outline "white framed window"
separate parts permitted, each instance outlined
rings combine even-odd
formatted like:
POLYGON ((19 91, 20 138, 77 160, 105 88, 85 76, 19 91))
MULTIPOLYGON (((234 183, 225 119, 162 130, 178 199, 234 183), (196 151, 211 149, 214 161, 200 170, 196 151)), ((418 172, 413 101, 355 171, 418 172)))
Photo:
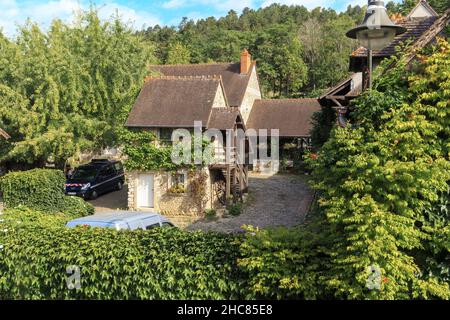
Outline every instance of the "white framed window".
POLYGON ((169 193, 177 193, 179 194, 186 193, 187 187, 187 179, 188 177, 187 172, 174 172, 176 173, 171 173, 169 176, 169 193))

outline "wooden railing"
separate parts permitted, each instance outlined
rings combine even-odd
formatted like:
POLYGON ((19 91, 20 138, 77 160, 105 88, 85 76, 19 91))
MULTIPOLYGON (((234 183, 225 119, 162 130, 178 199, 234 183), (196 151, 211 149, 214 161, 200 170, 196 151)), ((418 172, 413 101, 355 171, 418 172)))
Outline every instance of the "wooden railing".
POLYGON ((236 148, 234 147, 216 147, 214 150, 214 155, 213 164, 228 164, 233 165, 237 162, 236 159, 236 148), (229 163, 227 163, 227 152, 229 149, 229 163))

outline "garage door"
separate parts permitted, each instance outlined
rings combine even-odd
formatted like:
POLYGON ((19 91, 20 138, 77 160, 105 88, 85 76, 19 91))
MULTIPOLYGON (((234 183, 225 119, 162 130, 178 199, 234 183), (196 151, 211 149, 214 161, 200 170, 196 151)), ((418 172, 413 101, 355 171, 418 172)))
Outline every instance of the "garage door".
POLYGON ((153 175, 140 175, 138 179, 137 198, 137 206, 140 208, 153 208, 154 206, 154 179, 153 175))

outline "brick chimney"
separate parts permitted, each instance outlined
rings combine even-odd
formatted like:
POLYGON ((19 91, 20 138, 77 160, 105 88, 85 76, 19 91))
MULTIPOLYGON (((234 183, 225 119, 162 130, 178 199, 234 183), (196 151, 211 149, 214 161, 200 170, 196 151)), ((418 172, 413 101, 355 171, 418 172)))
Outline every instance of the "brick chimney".
POLYGON ((241 54, 240 69, 240 73, 243 74, 247 74, 249 71, 252 63, 251 54, 249 53, 247 49, 244 49, 241 54))

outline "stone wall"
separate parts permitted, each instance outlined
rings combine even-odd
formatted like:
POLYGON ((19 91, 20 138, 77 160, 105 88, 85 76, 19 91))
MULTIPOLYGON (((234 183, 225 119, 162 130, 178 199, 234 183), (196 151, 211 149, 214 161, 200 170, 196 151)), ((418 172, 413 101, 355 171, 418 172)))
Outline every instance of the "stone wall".
POLYGON ((215 98, 213 102, 212 108, 226 108, 227 106, 224 95, 222 86, 219 83, 215 98))
MULTIPOLYGON (((128 206, 130 210, 145 211, 157 211, 166 216, 200 216, 204 213, 200 211, 189 189, 190 180, 188 177, 186 188, 186 193, 180 194, 174 194, 167 191, 170 189, 169 182, 171 173, 162 171, 133 171, 131 172, 127 172, 128 194, 128 206), (137 189, 138 179, 140 174, 149 174, 153 175, 154 181, 154 208, 137 208, 137 189)), ((211 186, 211 176, 209 170, 205 168, 203 170, 207 173, 206 192, 206 203, 204 209, 211 208, 216 201, 213 194, 211 186)))
POLYGON ((247 123, 247 121, 254 103, 255 99, 261 99, 261 92, 259 84, 256 70, 256 66, 252 66, 252 71, 246 91, 240 109, 242 115, 245 123, 247 123))

